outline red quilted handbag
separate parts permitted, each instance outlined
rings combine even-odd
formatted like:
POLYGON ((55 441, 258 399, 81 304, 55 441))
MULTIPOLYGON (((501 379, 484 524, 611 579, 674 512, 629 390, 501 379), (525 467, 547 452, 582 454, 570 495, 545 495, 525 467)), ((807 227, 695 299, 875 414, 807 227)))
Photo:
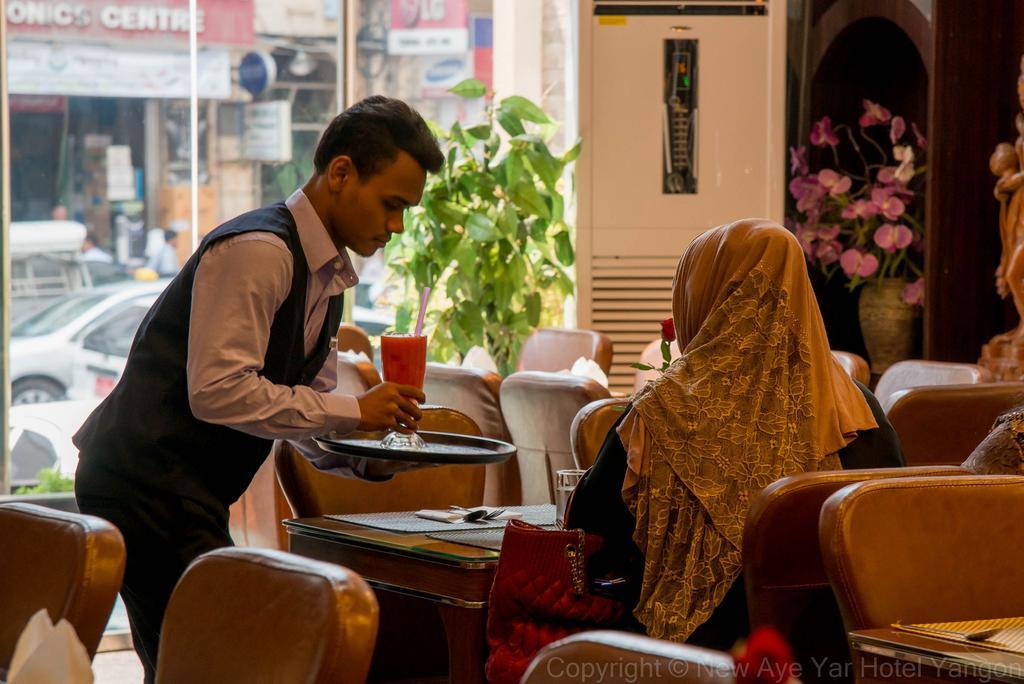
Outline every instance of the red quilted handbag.
POLYGON ((510 520, 505 530, 500 557, 490 595, 487 634, 490 651, 486 666, 486 677, 491 684, 517 684, 537 652, 545 645, 574 633, 591 629, 614 628, 623 618, 627 608, 622 602, 588 592, 586 568, 587 560, 603 546, 602 539, 581 530, 548 530, 517 520, 510 520))

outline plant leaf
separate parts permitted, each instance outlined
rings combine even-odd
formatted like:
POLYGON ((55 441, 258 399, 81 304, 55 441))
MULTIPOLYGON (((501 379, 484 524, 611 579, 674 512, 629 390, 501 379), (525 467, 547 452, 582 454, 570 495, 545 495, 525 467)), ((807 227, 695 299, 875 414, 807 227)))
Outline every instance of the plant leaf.
POLYGON ((525 97, 513 95, 503 99, 499 106, 499 111, 505 111, 511 113, 515 116, 520 119, 542 124, 551 123, 551 119, 535 104, 525 97))
POLYGON ((583 141, 578 139, 571 149, 565 152, 562 157, 562 162, 565 164, 571 163, 577 159, 580 153, 583 141))
POLYGON ((474 212, 469 214, 466 226, 467 233, 471 239, 481 242, 493 242, 502 238, 501 234, 497 229, 493 221, 484 215, 474 212))
POLYGON ((525 134, 525 130, 523 126, 521 118, 503 110, 499 110, 496 115, 500 125, 510 136, 515 136, 525 134))
POLYGON ((511 188, 510 196, 517 205, 525 210, 525 213, 547 219, 551 218, 550 209, 536 188, 531 184, 527 182, 521 182, 511 188))
POLYGON ((486 123, 469 128, 464 131, 477 140, 484 141, 488 140, 492 131, 492 127, 486 123))
POLYGON ((560 263, 566 266, 572 266, 575 260, 575 254, 570 235, 565 229, 554 236, 555 242, 556 255, 560 263))
POLYGON ((465 79, 450 89, 449 92, 467 98, 477 98, 486 95, 486 87, 482 82, 476 79, 465 79))
POLYGON ((538 326, 540 320, 541 306, 541 299, 539 293, 534 292, 526 295, 525 302, 528 324, 532 327, 538 326))

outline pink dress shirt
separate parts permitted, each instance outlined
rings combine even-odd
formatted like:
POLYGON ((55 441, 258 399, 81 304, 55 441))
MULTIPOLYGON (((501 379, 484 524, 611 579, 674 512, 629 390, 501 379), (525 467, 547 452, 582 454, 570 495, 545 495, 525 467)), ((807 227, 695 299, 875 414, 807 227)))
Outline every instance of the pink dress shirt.
MULTIPOLYGON (((362 418, 356 397, 330 393, 336 386, 336 352, 331 350, 324 366, 310 387, 277 385, 259 375, 267 348, 272 319, 290 293, 293 271, 292 255, 283 240, 271 233, 255 231, 227 238, 213 244, 204 254, 196 270, 191 306, 187 369, 190 407, 197 419, 228 426, 261 438, 301 440, 330 431, 346 433, 355 429, 362 418)), ((346 251, 336 248, 308 198, 299 189, 286 202, 296 221, 299 238, 309 269, 306 291, 304 348, 307 356, 313 351, 326 315, 329 299, 359 282, 346 251)), ((311 443, 299 445, 307 453, 311 443)))

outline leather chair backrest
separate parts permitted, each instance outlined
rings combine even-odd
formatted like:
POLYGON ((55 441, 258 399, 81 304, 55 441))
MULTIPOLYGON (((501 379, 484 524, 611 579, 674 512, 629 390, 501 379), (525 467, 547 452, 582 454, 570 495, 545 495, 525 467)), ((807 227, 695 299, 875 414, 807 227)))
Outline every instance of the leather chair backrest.
POLYGON ((337 332, 337 343, 336 350, 342 351, 363 352, 372 363, 374 357, 374 350, 367 332, 357 325, 349 323, 341 323, 337 332))
POLYGON ((358 396, 370 388, 382 382, 379 372, 372 364, 364 361, 358 361, 343 353, 339 353, 337 359, 337 387, 333 392, 342 394, 358 396))
POLYGON ((613 352, 612 342, 608 336, 596 331, 584 329, 541 328, 534 331, 523 344, 519 357, 517 367, 517 371, 541 371, 554 372, 570 368, 580 356, 594 360, 607 375, 611 370, 613 352))
POLYGON ((970 475, 966 476, 889 479, 853 484, 833 494, 822 507, 819 532, 824 564, 847 630, 887 627, 896 622, 909 623, 970 620, 1024 615, 1024 559, 1021 551, 1024 547, 1024 477, 970 475))
POLYGON ((266 682, 364 683, 375 644, 378 621, 378 605, 372 590, 359 575, 339 565, 317 561, 279 551, 256 549, 224 548, 202 555, 190 565, 172 593, 163 623, 156 681, 168 684, 180 682, 266 682))
POLYGON ((579 633, 552 643, 542 649, 533 660, 522 680, 522 684, 563 684, 569 681, 627 681, 636 684, 654 684, 668 681, 688 684, 732 683, 734 679, 733 659, 729 654, 624 632, 598 630, 579 633))
POLYGON ((513 373, 501 385, 501 405, 512 439, 518 450, 517 456, 524 504, 550 503, 554 501, 554 479, 556 470, 576 468, 570 438, 572 423, 580 409, 592 401, 609 397, 608 390, 590 378, 561 374, 530 371, 513 373))
MULTIPOLYGON (((660 369, 664 360, 661 350, 661 339, 659 338, 649 342, 641 353, 639 361, 640 363, 652 366, 656 369, 660 369)), ((650 380, 659 377, 662 373, 658 370, 653 370, 647 371, 641 370, 637 370, 634 376, 634 392, 639 391, 650 380)), ((678 358, 681 354, 676 341, 673 341, 670 345, 670 356, 672 360, 678 358)))
POLYGON ((802 473, 777 480, 759 493, 752 502, 745 524, 742 551, 747 599, 751 628, 769 625, 775 627, 793 648, 795 657, 802 666, 804 681, 825 681, 829 671, 815 666, 812 658, 821 663, 825 657, 835 662, 849 661, 845 632, 822 562, 818 539, 818 522, 823 503, 835 492, 852 483, 890 478, 963 475, 968 471, 955 467, 924 467, 920 468, 886 468, 802 473))
POLYGON ((868 363, 864 358, 857 354, 850 352, 832 350, 832 355, 852 378, 860 382, 867 387, 870 383, 870 369, 868 363))
MULTIPOLYGON (((429 404, 453 408, 469 416, 481 430, 482 436, 508 442, 510 438, 501 410, 500 395, 501 375, 477 368, 465 368, 433 363, 428 363, 424 383, 424 390, 429 404)), ((518 505, 521 495, 518 467, 515 458, 502 463, 486 466, 484 505, 518 505)))
POLYGON ((973 384, 991 382, 993 378, 990 371, 976 364, 915 360, 908 360, 896 363, 889 367, 880 378, 874 392, 883 410, 888 413, 894 401, 893 394, 898 391, 923 386, 961 384, 973 384))
MULTIPOLYGON (((425 508, 445 508, 452 504, 469 507, 479 505, 483 499, 484 465, 459 465, 424 468, 396 474, 392 479, 382 482, 371 482, 324 473, 314 467, 286 441, 275 444, 274 456, 279 480, 293 512, 298 517, 312 517, 332 513, 363 513, 417 510, 425 508)), ((420 430, 445 432, 480 436, 479 428, 468 416, 452 409, 425 406, 420 430)))
POLYGON ((897 392, 887 416, 899 437, 907 465, 948 464, 961 464, 989 433, 997 417, 1024 402, 1024 383, 982 383, 978 384, 917 387, 897 392))
POLYGON ((92 659, 95 654, 121 585, 125 564, 125 549, 122 535, 112 524, 97 517, 55 510, 28 503, 0 504, 0 641, 0 671, 8 668, 18 638, 30 618, 41 608, 46 608, 53 623, 63 618, 71 624, 92 659))
POLYGON ((586 405, 578 412, 571 425, 570 436, 573 458, 577 468, 586 469, 593 465, 612 425, 622 416, 629 400, 624 398, 609 398, 595 401, 586 405))

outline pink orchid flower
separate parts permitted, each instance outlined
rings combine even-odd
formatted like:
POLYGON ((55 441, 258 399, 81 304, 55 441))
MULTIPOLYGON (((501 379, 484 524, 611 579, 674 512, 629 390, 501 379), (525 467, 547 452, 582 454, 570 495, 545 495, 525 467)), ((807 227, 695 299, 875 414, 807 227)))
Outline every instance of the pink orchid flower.
POLYGON ((840 256, 840 265, 849 278, 856 274, 864 278, 869 277, 875 273, 879 266, 878 260, 874 255, 863 252, 857 249, 848 249, 840 256))
POLYGON ((910 305, 923 305, 924 299, 924 279, 922 277, 904 287, 901 296, 904 302, 910 305))
POLYGON ((893 154, 896 159, 901 162, 895 171, 895 175, 898 180, 904 183, 908 183, 914 176, 915 171, 914 166, 914 153, 913 148, 908 145, 906 146, 894 146, 893 150, 893 154))
POLYGON ((840 230, 840 226, 835 224, 831 225, 825 226, 819 226, 816 231, 817 239, 829 241, 834 240, 838 237, 840 230))
POLYGON ((900 115, 892 118, 890 130, 890 141, 895 145, 901 138, 904 134, 906 130, 905 120, 900 115))
POLYGON ((841 214, 842 218, 846 219, 861 218, 869 218, 878 214, 879 210, 878 206, 872 201, 866 200, 856 200, 844 208, 841 214))
POLYGON ((905 205, 900 198, 889 194, 885 190, 876 187, 872 191, 871 195, 873 204, 877 207, 879 213, 883 214, 890 221, 898 219, 904 213, 906 209, 905 205))
POLYGON ((861 127, 867 127, 875 125, 884 124, 890 121, 892 117, 891 112, 887 109, 876 103, 866 99, 864 99, 862 103, 865 111, 858 120, 861 127))
POLYGON ((911 126, 916 139, 916 146, 922 149, 927 149, 927 141, 917 126, 916 123, 912 123, 911 126))
POLYGON ((880 169, 877 174, 877 182, 888 185, 896 182, 896 171, 897 167, 891 166, 887 166, 880 169))
POLYGON ((818 206, 827 191, 820 183, 815 175, 795 177, 790 183, 789 188, 790 192, 797 201, 797 210, 808 214, 815 213, 818 206))
POLYGON ((838 145, 839 139, 833 131, 830 116, 825 116, 813 125, 810 134, 810 140, 811 144, 817 147, 834 146, 838 145))
POLYGON ((895 253, 897 249, 903 249, 910 245, 913 240, 913 232, 903 224, 895 225, 888 223, 884 223, 875 232, 873 236, 873 242, 884 250, 889 253, 895 253))
POLYGON ((832 197, 836 197, 848 191, 852 185, 852 181, 848 176, 844 176, 831 169, 823 169, 817 175, 818 181, 824 189, 826 189, 832 197))
POLYGON ((790 155, 790 169, 792 174, 798 174, 803 175, 808 173, 809 168, 806 156, 807 150, 806 146, 794 147, 789 147, 790 155))
POLYGON ((820 242, 817 247, 816 255, 824 265, 828 265, 834 263, 840 259, 840 255, 842 251, 842 244, 835 240, 820 242))

